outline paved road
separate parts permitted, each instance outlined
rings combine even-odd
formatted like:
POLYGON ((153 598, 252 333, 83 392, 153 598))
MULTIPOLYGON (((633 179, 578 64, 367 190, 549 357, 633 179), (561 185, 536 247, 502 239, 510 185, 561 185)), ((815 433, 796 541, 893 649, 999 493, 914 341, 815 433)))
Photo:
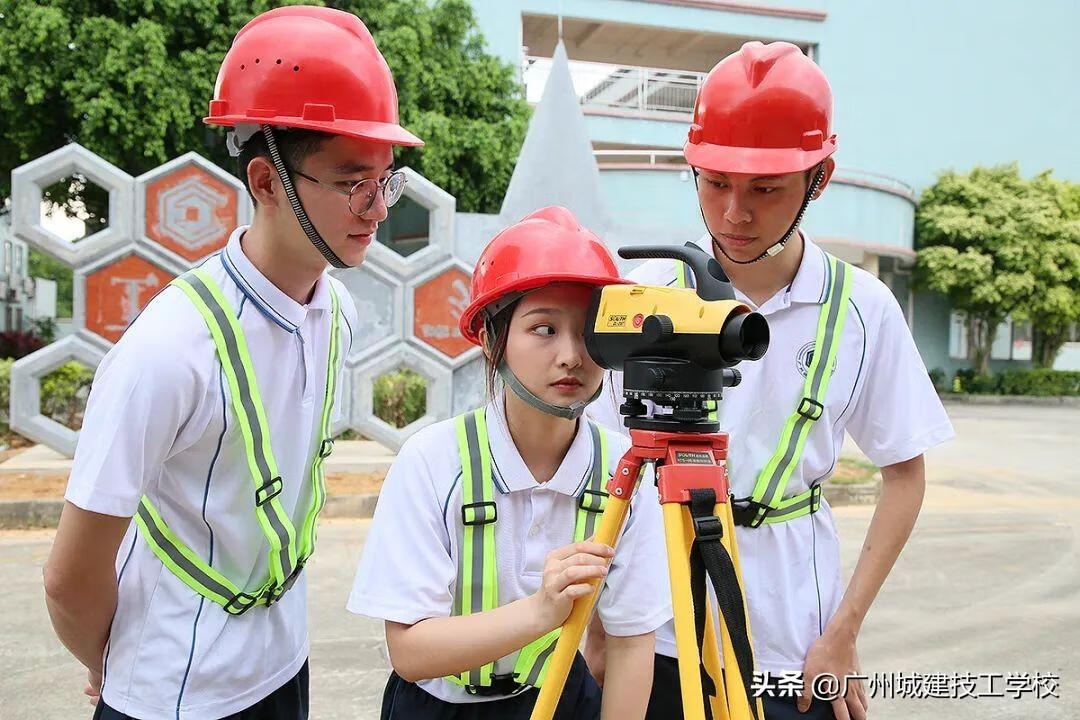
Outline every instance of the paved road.
MULTIPOLYGON (((922 516, 911 540, 864 627, 859 646, 865 672, 882 674, 1051 673, 1060 677, 1059 699, 871 700, 871 717, 877 720, 1080 718, 1080 466, 1080 408, 989 407, 950 405, 959 439, 928 456, 929 486, 922 516)), ((5 587, 0 596, 0 720, 90 717, 80 695, 84 674, 52 636, 42 599, 40 572, 52 537, 48 530, 0 534, 0 573, 5 587)), ((375 717, 386 672, 380 623, 346 614, 343 605, 368 526, 366 521, 327 521, 320 533, 320 551, 312 565, 312 716, 320 720, 375 717)), ((852 569, 873 509, 838 508, 846 571, 852 569)), ((984 676, 975 689, 982 696, 990 691, 984 676)), ((1000 679, 993 691, 1006 690, 1000 679)))

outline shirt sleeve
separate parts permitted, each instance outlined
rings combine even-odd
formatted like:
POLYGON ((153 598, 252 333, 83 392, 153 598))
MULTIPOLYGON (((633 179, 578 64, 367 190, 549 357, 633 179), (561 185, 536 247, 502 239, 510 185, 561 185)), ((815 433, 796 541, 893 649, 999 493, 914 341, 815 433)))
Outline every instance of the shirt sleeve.
MULTIPOLYGON (((195 311, 180 305, 187 300, 177 292, 163 292, 147 308, 102 361, 94 375, 65 497, 71 503, 85 510, 121 517, 132 517, 149 484, 157 479, 165 461, 172 453, 175 442, 206 386, 192 362, 192 340, 188 332, 195 311)), ((203 342, 210 343, 208 333, 203 342)))
MULTIPOLYGON (((606 632, 614 636, 633 636, 655 631, 673 616, 667 582, 657 582, 658 578, 667 578, 667 560, 661 513, 655 486, 644 476, 632 502, 626 527, 616 546, 616 552, 605 585, 598 600, 597 610, 606 632)), ((628 443, 611 443, 624 451, 628 443)))
POLYGON ((429 459, 420 449, 420 434, 405 443, 386 476, 347 604, 347 610, 353 613, 410 625, 430 617, 446 617, 452 613, 452 589, 457 569, 450 553, 449 538, 442 514, 442 499, 438 498, 432 480, 429 459))
POLYGON ((858 446, 874 464, 883 467, 911 459, 954 436, 953 427, 933 386, 900 308, 892 294, 885 290, 884 310, 872 349, 872 354, 866 379, 846 428, 858 446))

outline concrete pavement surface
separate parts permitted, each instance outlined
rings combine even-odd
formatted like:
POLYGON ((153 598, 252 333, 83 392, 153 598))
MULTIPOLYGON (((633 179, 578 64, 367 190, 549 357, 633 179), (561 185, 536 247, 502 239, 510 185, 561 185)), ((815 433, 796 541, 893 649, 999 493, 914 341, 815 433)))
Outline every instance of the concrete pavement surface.
MULTIPOLYGON (((870 699, 870 717, 876 720, 1080 718, 1080 407, 949 406, 959 438, 928 455, 928 490, 919 524, 863 627, 858 646, 864 674, 892 679, 898 692, 906 688, 913 694, 937 692, 946 699, 870 699), (1059 677, 1043 687, 1059 698, 1037 699, 1028 680, 1006 677, 1041 674, 1059 677), (966 690, 979 696, 956 700, 958 677, 973 676, 966 690), (908 686, 914 673, 924 676, 913 692, 908 686)), ((43 601, 41 571, 52 537, 52 531, 7 531, 0 536, 0 720, 89 718, 92 712, 81 694, 86 674, 53 636, 43 601)), ((322 524, 319 551, 310 567, 312 715, 313 719, 376 718, 387 667, 380 622, 349 615, 343 608, 370 521, 330 520, 322 524)), ((837 507, 845 572, 853 570, 873 507, 837 507)))

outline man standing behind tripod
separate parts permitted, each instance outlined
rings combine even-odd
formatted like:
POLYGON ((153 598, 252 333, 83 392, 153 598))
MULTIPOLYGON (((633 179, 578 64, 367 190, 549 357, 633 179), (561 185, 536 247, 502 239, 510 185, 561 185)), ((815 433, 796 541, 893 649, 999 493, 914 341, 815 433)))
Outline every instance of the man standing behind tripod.
MULTIPOLYGON (((862 682, 849 682, 847 695, 831 702, 811 698, 813 679, 828 673, 840 679, 860 672, 855 643, 863 620, 909 536, 921 506, 925 484, 923 452, 953 436, 951 423, 934 391, 900 308, 890 291, 873 276, 827 255, 797 228, 808 204, 822 194, 834 172, 831 89, 822 71, 793 44, 751 42, 717 64, 699 92, 684 154, 693 171, 706 232, 697 245, 713 254, 735 286, 736 298, 768 318, 771 346, 762 361, 741 364, 742 384, 729 391, 717 410, 721 429, 732 436, 728 468, 734 495, 738 545, 758 671, 775 677, 785 671, 804 672, 804 692, 798 699, 765 698, 767 720, 790 718, 865 718, 867 701, 862 682), (846 431, 882 473, 883 491, 850 582, 842 588, 837 527, 819 488, 835 469, 846 431)), ((673 627, 670 622, 656 633, 657 658, 649 717, 678 717, 681 706, 673 627)), ((693 277, 680 261, 651 259, 629 275, 641 284, 693 287, 693 277)), ((614 372, 608 392, 589 408, 591 417, 621 428, 622 376, 614 372)), ((589 652, 590 665, 597 671, 603 656, 589 652)))

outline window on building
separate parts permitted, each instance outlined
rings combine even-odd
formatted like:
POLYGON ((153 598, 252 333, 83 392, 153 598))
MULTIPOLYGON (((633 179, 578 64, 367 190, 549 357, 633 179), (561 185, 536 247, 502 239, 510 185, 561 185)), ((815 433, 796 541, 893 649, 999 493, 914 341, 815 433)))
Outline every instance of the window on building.
POLYGON ((999 325, 991 349, 991 360, 1008 360, 1012 359, 1012 319, 1008 319, 999 325))
POLYGON ((953 359, 965 360, 968 359, 968 344, 966 315, 958 312, 952 312, 950 317, 949 336, 949 357, 953 359))
MULTIPOLYGON (((1028 361, 1032 359, 1032 329, 1030 323, 1013 322, 1011 317, 999 325, 991 349, 991 359, 998 360, 1028 361)), ((949 355, 950 359, 966 360, 970 359, 970 349, 968 345, 968 331, 966 314, 959 312, 953 312, 950 319, 949 342, 949 355)))
POLYGON ((1025 322, 1023 323, 1014 323, 1012 327, 1013 331, 1012 336, 1012 360, 1029 361, 1033 358, 1032 343, 1032 327, 1030 323, 1025 322))

